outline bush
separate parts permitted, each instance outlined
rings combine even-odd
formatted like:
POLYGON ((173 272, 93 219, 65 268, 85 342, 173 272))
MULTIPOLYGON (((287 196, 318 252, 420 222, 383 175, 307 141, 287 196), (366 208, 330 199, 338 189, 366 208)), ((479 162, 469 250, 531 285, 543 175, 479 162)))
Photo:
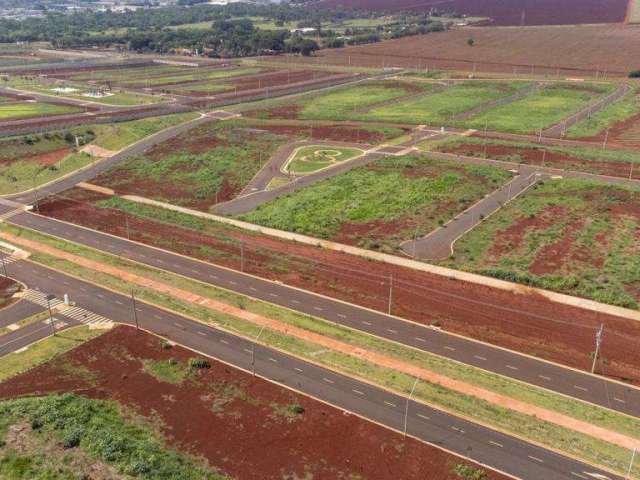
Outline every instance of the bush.
POLYGON ((161 343, 161 349, 164 350, 169 350, 173 348, 172 344, 165 340, 164 339, 161 343))
POLYGON ((288 408, 291 413, 299 415, 303 414, 305 412, 305 408, 302 405, 296 404, 292 405, 290 405, 289 408, 288 408))
POLYGON ((484 480, 488 478, 487 473, 483 470, 479 468, 472 466, 464 464, 458 464, 454 466, 454 471, 457 476, 465 480, 484 480))
POLYGON ((84 432, 82 428, 77 427, 72 429, 65 434, 63 438, 63 444, 64 448, 68 449, 77 447, 80 443, 84 432))
POLYGON ((640 70, 633 70, 635 71, 631 71, 628 76, 630 77, 628 78, 640 78, 640 70))
POLYGON ((211 365, 209 361, 205 359, 199 358, 194 358, 190 359, 189 364, 191 368, 202 369, 207 369, 211 368, 211 365))

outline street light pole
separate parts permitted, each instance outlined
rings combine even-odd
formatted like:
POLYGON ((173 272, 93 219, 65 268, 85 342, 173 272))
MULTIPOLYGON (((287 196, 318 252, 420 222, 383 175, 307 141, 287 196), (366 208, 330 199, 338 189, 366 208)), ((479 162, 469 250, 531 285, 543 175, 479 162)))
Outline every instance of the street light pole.
POLYGON ((628 469, 627 474, 625 478, 628 480, 631 478, 631 472, 633 468, 634 463, 637 452, 637 448, 634 448, 632 455, 630 464, 628 469))
POLYGON ((5 260, 5 253, 0 250, 0 257, 2 264, 4 277, 8 277, 7 272, 5 260))
POLYGON ((263 332, 266 326, 267 325, 263 325, 253 344, 252 345, 252 357, 251 361, 252 369, 252 374, 255 378, 255 346, 263 332))
POLYGON ((409 404, 413 396, 414 392, 419 380, 420 379, 416 378, 412 388, 409 396, 406 401, 406 402, 404 424, 403 434, 406 438, 408 421, 409 404))
POLYGON ((389 279, 389 288, 388 309, 388 314, 391 315, 392 308, 393 292, 393 274, 390 274, 389 279))
POLYGON ((52 295, 47 295, 46 297, 49 316, 49 321, 51 328, 53 337, 54 336, 56 336, 55 328, 52 316, 52 312, 50 304, 50 300, 54 298, 56 298, 52 295))
POLYGON ((132 307, 133 315, 136 327, 136 330, 140 331, 139 330, 139 324, 137 314, 135 297, 134 292, 132 288, 131 293, 132 307))
POLYGON ((596 334, 596 348, 592 365, 591 371, 592 375, 595 371, 596 364, 599 354, 600 348, 602 341, 602 337, 604 326, 602 323, 600 328, 596 334))

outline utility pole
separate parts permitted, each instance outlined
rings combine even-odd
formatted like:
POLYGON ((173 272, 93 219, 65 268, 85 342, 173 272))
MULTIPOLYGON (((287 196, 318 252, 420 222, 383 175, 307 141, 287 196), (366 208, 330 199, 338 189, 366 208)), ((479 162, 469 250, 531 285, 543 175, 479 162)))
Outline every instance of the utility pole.
POLYGON ((608 127, 605 133, 605 137, 603 143, 602 149, 605 150, 606 150, 607 143, 609 134, 609 129, 608 127))
POLYGON ((50 302, 55 296, 50 294, 46 296, 48 313, 49 313, 49 321, 51 328, 53 337, 54 336, 56 336, 55 328, 54 324, 50 302))
POLYGON ((253 344, 252 345, 252 356, 251 360, 252 370, 252 374, 255 378, 255 346, 263 332, 266 326, 267 325, 263 325, 253 344))
POLYGON ((414 392, 419 380, 420 379, 416 378, 412 388, 409 396, 406 400, 406 401, 404 424, 403 434, 405 438, 407 434, 408 416, 409 408, 409 404, 413 396, 414 392))
POLYGON ((129 226, 128 215, 125 211, 125 222, 127 239, 130 240, 130 231, 129 226))
POLYGON ((137 314, 135 297, 133 288, 131 291, 132 308, 134 321, 136 326, 136 330, 140 331, 139 330, 139 326, 137 314))
POLYGON ((6 277, 8 278, 5 260, 5 254, 4 252, 0 250, 0 259, 2 263, 4 277, 6 277))
POLYGON ((596 363, 598 358, 601 345, 604 326, 602 323, 600 328, 596 334, 596 348, 592 365, 591 371, 592 375, 595 371, 596 363))
POLYGON ((389 287, 388 308, 388 314, 391 315, 392 310, 393 290, 393 274, 390 274, 389 279, 389 287))
POLYGON ((634 167, 634 163, 635 162, 631 161, 630 170, 629 179, 632 179, 633 171, 634 167))
POLYGON ((631 460, 628 471, 627 470, 626 480, 630 480, 631 478, 631 472, 633 468, 634 463, 637 452, 637 448, 634 448, 632 455, 631 460))
POLYGON ((240 243, 241 262, 240 264, 241 270, 241 272, 244 272, 244 240, 241 240, 240 243))

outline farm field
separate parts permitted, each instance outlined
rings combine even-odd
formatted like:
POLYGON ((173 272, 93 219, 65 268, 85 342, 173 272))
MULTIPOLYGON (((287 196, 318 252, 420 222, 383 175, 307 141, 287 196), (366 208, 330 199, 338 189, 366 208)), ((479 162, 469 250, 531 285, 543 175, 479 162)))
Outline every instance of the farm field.
POLYGON ((566 180, 545 182, 509 204, 459 240, 455 247, 454 260, 444 261, 444 265, 538 286, 629 308, 637 308, 640 300, 640 265, 637 261, 640 247, 638 236, 640 221, 640 191, 579 180, 566 180))
POLYGON ((147 77, 135 79, 126 79, 122 81, 121 85, 128 87, 159 87, 201 81, 210 81, 230 78, 259 73, 261 70, 257 68, 231 68, 225 69, 204 70, 203 71, 191 69, 183 71, 179 74, 154 77, 147 77))
POLYGON ((628 178, 640 179, 640 153, 634 150, 621 150, 611 149, 605 150, 596 146, 546 146, 534 143, 496 140, 491 139, 487 140, 479 137, 450 137, 445 140, 431 143, 427 142, 422 146, 428 151, 434 151, 514 162, 558 168, 628 178))
POLYGON ((578 86, 558 84, 543 87, 539 92, 533 93, 513 102, 490 109, 483 113, 474 116, 463 122, 464 126, 477 129, 487 128, 493 131, 501 131, 515 133, 532 133, 561 122, 569 116, 587 106, 604 94, 612 90, 610 86, 578 86))
MULTIPOLYGON (((178 479, 182 469, 199 466, 189 478, 219 480, 228 478, 261 479, 302 478, 306 475, 350 478, 392 479, 399 474, 408 479, 421 478, 424 471, 434 472, 443 480, 459 480, 455 470, 460 461, 437 449, 397 434, 352 415, 345 415, 336 409, 212 360, 209 368, 194 370, 187 365, 194 354, 180 347, 163 349, 159 338, 124 327, 119 327, 27 373, 0 384, 0 396, 7 397, 58 391, 61 382, 71 391, 81 391, 87 398, 74 395, 37 400, 19 400, 11 402, 41 402, 58 410, 58 418, 80 410, 89 421, 89 427, 69 454, 77 455, 86 449, 117 472, 123 472, 141 453, 154 453, 155 469, 178 479), (90 442, 94 435, 107 436, 106 431, 117 439, 127 435, 145 442, 119 442, 117 462, 106 455, 105 442, 90 442), (371 459, 372 452, 382 447, 389 470, 384 474, 371 459), (257 451, 269 445, 269 455, 248 455, 247 451, 257 451), (157 447, 170 438, 177 451, 157 447), (86 404, 92 404, 100 415, 91 416, 86 404), (191 406, 188 410, 175 409, 176 402, 191 406), (122 415, 134 424, 124 429, 122 415), (120 381, 121 371, 127 371, 127 382, 120 381), (343 456, 344 448, 349 448, 350 456, 343 456), (137 450, 128 446, 140 443, 137 450), (203 459, 196 462, 191 455, 203 459)), ((59 435, 70 432, 74 424, 69 420, 59 432, 51 432, 48 420, 51 416, 44 415, 42 433, 59 435)), ((14 403, 6 402, 0 407, 11 412, 11 420, 16 421, 14 403)), ((502 480, 502 476, 485 471, 483 479, 502 480)), ((27 435, 31 428, 27 426, 23 433, 27 435)))
POLYGON ((449 278, 389 265, 313 246, 280 240, 169 210, 147 206, 85 190, 76 189, 41 203, 40 212, 45 215, 76 223, 235 269, 243 267, 245 272, 385 312, 388 308, 389 278, 393 276, 393 314, 428 325, 435 324, 446 330, 582 369, 590 369, 594 334, 604 321, 611 336, 603 351, 608 361, 606 373, 640 385, 640 358, 635 339, 638 326, 635 322, 574 309, 550 302, 539 296, 524 295, 515 297, 510 293, 464 282, 452 282, 449 278), (579 325, 574 322, 578 315, 580 319, 579 325))
POLYGON ((492 167, 460 166, 450 162, 432 160, 427 157, 407 156, 381 159, 369 165, 355 169, 260 206, 256 210, 240 217, 246 221, 280 229, 388 252, 395 252, 399 244, 404 240, 425 234, 446 221, 488 193, 502 185, 510 177, 507 172, 492 167))
POLYGON ((294 175, 303 175, 315 172, 354 158, 365 153, 360 149, 342 147, 322 146, 308 146, 297 149, 292 157, 285 166, 284 170, 294 175))
MULTIPOLYGON (((443 7, 444 10, 466 15, 491 18, 491 24, 500 25, 547 25, 609 23, 619 23, 624 21, 626 12, 627 4, 626 0, 614 0, 607 2, 596 0, 516 0, 508 2, 497 0, 489 0, 481 2, 470 0, 453 0, 443 7)), ((320 7, 333 8, 338 6, 357 9, 374 10, 389 12, 406 11, 427 12, 434 8, 441 8, 441 3, 437 0, 323 0, 319 3, 320 7)))
POLYGON ((84 111, 83 109, 69 106, 38 102, 7 102, 5 103, 0 103, 0 121, 16 120, 44 116, 50 116, 76 113, 84 111))
POLYGON ((431 35, 410 37, 373 44, 317 52, 323 63, 359 66, 380 67, 383 61, 386 66, 406 67, 423 69, 452 69, 470 72, 475 68, 480 72, 498 72, 527 75, 531 73, 565 77, 586 76, 595 76, 596 69, 608 75, 625 76, 638 65, 633 53, 640 48, 640 32, 637 28, 608 25, 585 25, 578 28, 567 26, 529 27, 524 28, 490 27, 467 29, 456 29, 431 35), (467 42, 471 36, 474 40, 474 46, 470 47, 467 42))

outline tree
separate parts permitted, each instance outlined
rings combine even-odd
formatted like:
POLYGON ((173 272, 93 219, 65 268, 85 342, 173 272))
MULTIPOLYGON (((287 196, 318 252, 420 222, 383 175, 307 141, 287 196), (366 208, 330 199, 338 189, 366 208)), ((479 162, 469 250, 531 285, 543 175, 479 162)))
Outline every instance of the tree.
POLYGON ((475 40, 473 38, 469 38, 467 41, 468 46, 473 47, 475 44, 475 40))

